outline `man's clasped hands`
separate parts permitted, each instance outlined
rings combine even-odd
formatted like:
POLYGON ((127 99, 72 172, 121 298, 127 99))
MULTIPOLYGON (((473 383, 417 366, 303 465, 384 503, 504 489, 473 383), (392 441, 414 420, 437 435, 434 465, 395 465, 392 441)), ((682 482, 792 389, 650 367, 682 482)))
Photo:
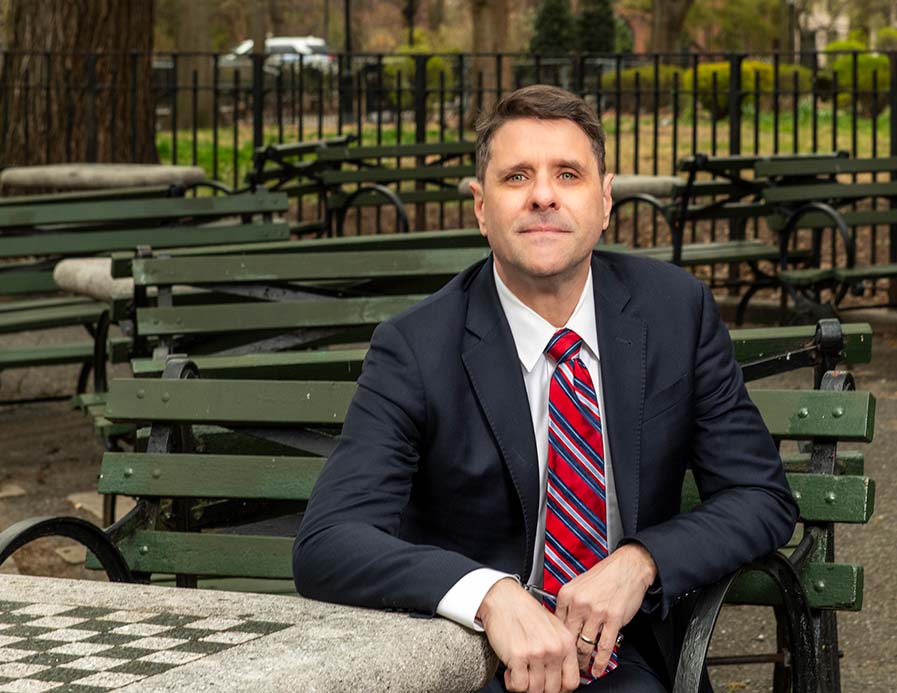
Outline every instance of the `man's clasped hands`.
POLYGON ((580 685, 580 672, 597 678, 604 674, 620 630, 635 616, 656 576, 656 567, 649 553, 640 544, 625 544, 590 569, 566 583, 557 594, 557 611, 553 614, 536 600, 513 578, 504 578, 495 583, 484 598, 477 614, 495 653, 506 667, 504 682, 509 691, 532 693, 554 693, 573 691, 580 685), (595 655, 590 672, 588 666, 594 650, 595 655))

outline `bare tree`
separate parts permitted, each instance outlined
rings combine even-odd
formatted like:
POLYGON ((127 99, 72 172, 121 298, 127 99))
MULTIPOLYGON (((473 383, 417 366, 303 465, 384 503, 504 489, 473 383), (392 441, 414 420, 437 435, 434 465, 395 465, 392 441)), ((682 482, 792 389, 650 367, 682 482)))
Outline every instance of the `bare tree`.
POLYGON ((694 0, 652 0, 652 50, 661 53, 674 53, 677 47, 676 42, 682 32, 687 14, 694 0))
POLYGON ((78 0, 9 0, 7 44, 11 52, 0 77, 7 87, 2 94, 4 119, 0 143, 0 159, 6 166, 71 161, 132 162, 154 162, 158 160, 155 147, 151 90, 154 5, 153 0, 78 0))

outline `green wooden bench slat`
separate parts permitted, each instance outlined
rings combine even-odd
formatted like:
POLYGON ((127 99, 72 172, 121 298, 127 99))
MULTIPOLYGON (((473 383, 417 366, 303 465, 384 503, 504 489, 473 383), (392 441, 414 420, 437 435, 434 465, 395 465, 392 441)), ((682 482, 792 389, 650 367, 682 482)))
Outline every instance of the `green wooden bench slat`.
POLYGON ((423 251, 410 253, 402 250, 391 250, 335 252, 325 254, 284 254, 240 256, 211 256, 187 258, 158 258, 133 260, 132 269, 134 281, 138 285, 203 284, 229 282, 301 281, 341 279, 446 275, 453 276, 472 264, 489 256, 489 248, 441 249, 431 252, 423 251))
POLYGON ((96 322, 102 312, 107 311, 107 304, 98 302, 9 312, 0 314, 0 333, 7 333, 38 329, 84 324, 96 322))
MULTIPOLYGON (((845 157, 845 152, 825 152, 817 153, 779 154, 771 156, 764 155, 725 155, 719 156, 715 155, 707 158, 705 170, 720 172, 735 172, 741 170, 749 169, 762 162, 781 161, 787 163, 797 163, 806 162, 808 166, 816 163, 845 157)), ((694 161, 694 157, 686 157, 678 161, 679 170, 685 171, 690 169, 694 161)))
POLYGON ((294 425, 297 421, 322 424, 341 424, 356 387, 354 382, 279 381, 247 380, 181 380, 117 379, 112 381, 106 402, 106 417, 113 421, 179 421, 203 424, 249 424, 294 425))
POLYGON ((130 187, 80 191, 60 192, 41 194, 0 197, 0 207, 32 205, 63 204, 75 202, 136 199, 141 198, 156 198, 173 199, 169 197, 170 185, 156 186, 130 187))
POLYGON ((285 457, 236 455, 105 453, 98 485, 99 492, 141 496, 264 499, 296 500, 308 498, 325 462, 323 457, 285 457))
POLYGON ((835 275, 835 270, 831 268, 805 268, 799 269, 780 270, 778 274, 779 279, 788 284, 795 286, 812 286, 833 279, 835 275))
MULTIPOLYGON (((861 610, 863 601, 864 575, 862 566, 845 564, 811 563, 802 576, 810 608, 855 611, 861 610)), ((778 590, 770 578, 762 573, 751 572, 738 579, 727 595, 726 601, 732 603, 774 606, 778 604, 778 590)))
POLYGON ((0 257, 42 255, 103 253, 115 250, 133 248, 139 245, 149 245, 155 247, 171 247, 219 244, 233 242, 285 240, 290 238, 290 229, 288 223, 261 223, 212 226, 179 226, 80 232, 44 233, 0 238, 0 257))
MULTIPOLYGON (((337 380, 354 380, 360 373, 366 349, 325 350, 252 354, 233 356, 201 356, 191 357, 204 378, 239 378, 299 380, 308 379, 337 380)), ((136 377, 161 377, 165 366, 164 360, 154 360, 149 357, 131 360, 132 371, 136 377)))
POLYGON ((54 281, 52 275, 52 269, 44 270, 22 271, 0 271, 0 294, 16 294, 29 293, 58 292, 59 288, 54 281))
POLYGON ((897 157, 863 158, 857 158, 837 157, 839 158, 819 159, 812 161, 767 161, 759 160, 754 168, 757 175, 766 177, 783 176, 818 175, 849 173, 878 172, 888 172, 897 170, 897 157))
MULTIPOLYGON (((268 243, 230 244, 197 248, 179 248, 164 252, 172 257, 186 257, 210 255, 233 255, 290 252, 302 253, 370 250, 487 247, 487 243, 477 229, 450 229, 442 231, 418 232, 406 234, 388 234, 299 240, 295 241, 275 241, 268 243)), ((112 254, 112 276, 116 278, 131 277, 134 252, 117 252, 112 254)))
POLYGON ((474 164, 445 166, 396 168, 365 168, 357 170, 341 170, 325 171, 320 174, 321 181, 328 186, 359 183, 383 183, 403 181, 438 181, 450 178, 460 178, 475 175, 475 168, 474 164))
MULTIPOLYGON (((833 276, 840 281, 849 281, 861 279, 873 279, 893 277, 897 274, 897 264, 883 264, 881 265, 857 266, 850 268, 837 268, 832 271, 833 276)), ((897 216, 895 216, 895 223, 897 223, 897 216)))
POLYGON ((81 202, 64 205, 31 205, 19 208, 0 208, 0 227, 35 226, 45 226, 57 224, 78 224, 102 222, 120 223, 139 219, 168 219, 184 217, 207 217, 284 212, 288 206, 288 196, 278 193, 259 193, 211 197, 117 200, 98 202, 81 202))
MULTIPOLYGON (((883 209, 867 210, 855 211, 843 210, 839 211, 840 216, 848 226, 870 226, 897 223, 897 210, 883 209)), ((826 228, 832 226, 832 219, 827 215, 817 212, 809 212, 798 219, 798 227, 802 229, 817 228, 826 228)), ((787 218, 780 214, 771 214, 766 218, 772 230, 779 230, 784 228, 787 218)))
MULTIPOLYGON (((868 522, 874 510, 874 481, 862 476, 828 475, 805 473, 788 473, 787 478, 799 506, 801 520, 815 522, 832 522, 862 524, 868 522)), ((699 505, 700 499, 693 475, 689 473, 683 486, 682 501, 682 509, 692 509, 699 505)))
POLYGON ((366 159, 391 158, 413 156, 474 154, 476 147, 476 143, 472 141, 453 141, 451 142, 427 143, 392 145, 375 145, 351 147, 322 147, 317 150, 317 160, 324 162, 348 162, 366 159))
POLYGON ((92 361, 94 345, 93 341, 81 341, 69 343, 34 345, 12 349, 6 348, 0 349, 0 369, 23 367, 44 366, 77 363, 84 363, 92 361))
MULTIPOLYGON (((734 329, 729 332, 735 350, 736 360, 740 363, 745 363, 798 349, 812 342, 816 331, 816 326, 805 326, 766 328, 734 329)), ((867 323, 843 323, 841 327, 844 338, 844 360, 850 364, 867 363, 871 360, 872 348, 872 327, 867 323)))
POLYGON ((732 220, 743 219, 749 219, 768 215, 774 209, 768 203, 740 202, 735 202, 716 206, 690 206, 686 212, 688 221, 697 221, 711 219, 728 219, 732 220))
POLYGON ((145 336, 204 334, 223 332, 296 329, 307 326, 328 327, 375 325, 391 316, 420 302, 425 296, 407 296, 290 301, 273 303, 261 302, 140 309, 137 313, 138 332, 145 336))
POLYGON ((27 310, 66 306, 89 304, 96 303, 95 299, 85 296, 55 296, 47 298, 31 299, 0 302, 0 314, 27 310))
POLYGON ((862 391, 838 392, 811 390, 778 390, 754 389, 749 394, 758 408, 770 433, 777 438, 787 440, 797 440, 815 438, 834 438, 840 441, 861 442, 872 442, 875 414, 875 398, 871 393, 862 391))
POLYGON ((91 406, 98 404, 102 404, 105 405, 106 393, 98 393, 90 392, 88 393, 82 393, 74 396, 70 399, 70 403, 73 408, 85 410, 91 406))
POLYGON ((153 573, 171 573, 182 572, 218 576, 277 578, 291 578, 293 537, 248 536, 228 534, 208 534, 160 532, 142 530, 136 532, 120 543, 119 547, 132 570, 153 573))
POLYGON ((824 183, 816 184, 770 187, 763 189, 762 194, 765 200, 772 203, 787 202, 798 202, 806 200, 853 199, 874 196, 892 196, 897 195, 897 181, 892 182, 859 183, 824 183))

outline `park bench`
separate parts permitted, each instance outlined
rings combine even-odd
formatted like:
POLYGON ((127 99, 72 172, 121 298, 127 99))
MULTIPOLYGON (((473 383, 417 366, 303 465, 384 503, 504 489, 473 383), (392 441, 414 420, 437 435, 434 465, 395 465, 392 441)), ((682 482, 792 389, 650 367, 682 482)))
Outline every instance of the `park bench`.
MULTIPOLYGON (((191 361, 174 356, 167 361, 164 378, 113 380, 106 413, 115 422, 149 426, 141 451, 105 453, 99 483, 101 493, 130 495, 139 499, 136 508, 104 531, 76 519, 28 520, 0 534, 0 560, 34 537, 53 533, 74 536, 85 543, 114 579, 147 581, 152 576, 173 576, 178 585, 290 591, 292 541, 304 503, 330 450, 356 386, 349 380, 287 381, 200 378, 200 372, 191 361)), ((772 557, 751 567, 762 570, 742 573, 729 592, 732 602, 774 606, 782 625, 780 650, 774 657, 777 681, 813 676, 817 659, 825 681, 837 676, 837 636, 833 610, 858 610, 862 603, 862 567, 837 563, 833 557, 835 524, 866 522, 871 517, 874 486, 856 462, 846 475, 838 464, 839 442, 870 442, 874 423, 874 399, 869 393, 848 391, 853 384, 848 375, 829 372, 823 380, 821 390, 752 390, 752 396, 776 441, 812 441, 806 458, 788 464, 788 478, 799 502, 803 532, 788 561, 772 557)), ((731 580, 703 591, 689 644, 690 661, 702 662, 718 606, 731 580)), ((682 507, 690 508, 698 501, 694 487, 686 485, 682 507)), ((678 690, 698 690, 687 685, 697 672, 682 670, 678 690)))
POLYGON ((782 289, 783 311, 786 297, 792 298, 797 316, 819 317, 845 308, 839 304, 849 292, 858 297, 873 288, 876 280, 897 278, 897 262, 877 262, 875 227, 882 225, 893 228, 897 222, 897 157, 878 158, 825 160, 813 162, 761 161, 756 164, 754 171, 770 180, 762 195, 771 209, 767 218, 768 225, 780 235, 781 264, 777 279, 782 289), (810 239, 811 266, 804 269, 784 268, 794 250, 803 247, 799 240, 802 231, 809 231, 810 239), (869 264, 857 265, 857 228, 872 226, 869 264), (823 258, 823 236, 826 229, 831 231, 829 258, 823 258))
MULTIPOLYGON (((67 194, 67 202, 37 203, 38 195, 20 205, 0 205, 0 261, 0 295, 10 299, 0 304, 0 334, 83 325, 94 338, 95 327, 106 311, 105 303, 82 296, 61 296, 52 275, 56 263, 63 258, 88 256, 145 245, 184 247, 223 242, 278 240, 290 238, 287 224, 272 220, 272 214, 286 211, 287 200, 284 195, 266 193, 213 197, 130 197, 107 199, 108 191, 67 194), (54 296, 21 300, 21 294, 56 294, 54 296)), ((83 392, 90 366, 94 361, 95 339, 58 344, 0 350, 0 369, 68 363, 82 363, 77 390, 83 392)))

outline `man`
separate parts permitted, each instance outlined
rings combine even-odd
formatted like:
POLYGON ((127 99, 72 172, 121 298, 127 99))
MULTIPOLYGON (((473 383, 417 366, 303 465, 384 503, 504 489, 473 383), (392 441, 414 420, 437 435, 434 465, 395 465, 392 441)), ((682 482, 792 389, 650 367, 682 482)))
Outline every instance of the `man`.
POLYGON ((363 606, 437 613, 473 628, 483 628, 504 667, 486 690, 546 692, 581 690, 662 691, 670 686, 670 609, 691 591, 782 545, 791 535, 797 513, 773 443, 745 390, 728 335, 706 286, 672 265, 593 250, 610 217, 612 176, 604 170, 604 137, 597 116, 581 99, 554 87, 532 86, 506 96, 478 125, 475 210, 480 230, 492 248, 491 258, 466 270, 435 295, 377 328, 340 439, 313 493, 293 552, 297 590, 308 597, 363 606), (679 514, 681 480, 690 465, 705 501, 694 512, 679 514), (620 629, 626 637, 615 652, 620 629))

